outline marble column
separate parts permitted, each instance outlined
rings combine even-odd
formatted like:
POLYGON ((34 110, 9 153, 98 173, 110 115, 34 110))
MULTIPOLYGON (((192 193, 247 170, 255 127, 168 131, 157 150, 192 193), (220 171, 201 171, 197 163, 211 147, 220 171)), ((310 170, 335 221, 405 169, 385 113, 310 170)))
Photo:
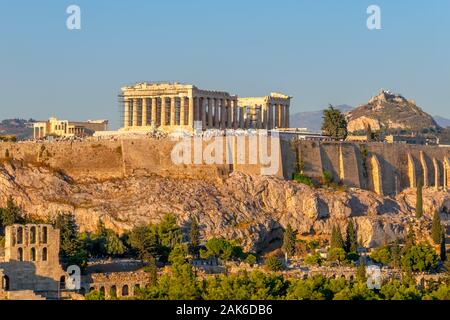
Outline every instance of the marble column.
POLYGON ((142 126, 145 127, 147 126, 147 109, 148 107, 147 102, 147 98, 145 97, 143 98, 142 99, 142 118, 141 116, 142 122, 142 126))
POLYGON ((213 128, 213 119, 214 99, 212 98, 208 98, 208 127, 209 129, 213 128))
POLYGON ((267 106, 267 108, 269 115, 268 120, 267 129, 272 130, 274 126, 273 123, 273 108, 272 104, 269 103, 267 106))
POLYGON ((156 127, 157 125, 157 113, 158 99, 155 97, 152 98, 151 112, 152 110, 151 120, 151 124, 156 127))
POLYGON ((138 100, 139 99, 135 98, 133 100, 133 120, 132 125, 133 127, 137 127, 138 125, 138 100))
POLYGON ((284 118, 284 105, 280 104, 280 128, 284 128, 284 123, 285 125, 284 118))
POLYGON ((186 114, 185 109, 186 105, 185 101, 186 101, 185 97, 180 97, 180 106, 179 117, 179 121, 178 125, 183 126, 187 125, 186 124, 185 118, 186 114))
POLYGON ((215 104, 214 119, 214 128, 219 129, 220 129, 220 99, 212 99, 215 100, 215 104))
POLYGON ((188 110, 189 108, 188 121, 188 126, 191 128, 195 127, 194 126, 194 119, 195 115, 194 110, 194 97, 190 96, 188 100, 189 101, 189 105, 188 110))
POLYGON ((263 129, 267 129, 268 127, 268 113, 267 106, 262 105, 261 107, 262 117, 262 127, 263 129))
POLYGON ((227 120, 227 128, 230 129, 232 128, 232 113, 231 100, 229 99, 226 100, 227 120))
POLYGON ((245 108, 241 106, 239 109, 239 128, 244 129, 244 110, 245 108))
POLYGON ((161 97, 161 126, 166 126, 167 121, 166 106, 166 97, 161 97))
POLYGON ((290 128, 290 110, 289 105, 285 105, 285 128, 290 128))
POLYGON ((176 124, 176 97, 171 97, 170 100, 171 101, 170 108, 170 126, 175 126, 176 124))
POLYGON ((262 113, 263 111, 262 106, 258 106, 256 109, 257 121, 256 128, 258 129, 262 129, 262 113))
POLYGON ((220 102, 221 100, 220 111, 221 109, 220 115, 220 119, 221 129, 224 130, 226 129, 227 121, 227 114, 226 99, 221 99, 220 102))
POLYGON ((239 124, 238 113, 239 111, 238 104, 237 100, 232 100, 232 108, 233 118, 232 123, 233 121, 233 128, 236 129, 238 128, 239 124))
POLYGON ((208 129, 207 122, 207 115, 206 111, 207 105, 207 99, 203 97, 201 98, 199 98, 199 102, 201 117, 202 124, 202 128, 204 131, 207 127, 208 129))
POLYGON ((130 113, 129 115, 130 109, 130 103, 129 99, 125 99, 124 102, 124 128, 128 128, 129 127, 130 113))

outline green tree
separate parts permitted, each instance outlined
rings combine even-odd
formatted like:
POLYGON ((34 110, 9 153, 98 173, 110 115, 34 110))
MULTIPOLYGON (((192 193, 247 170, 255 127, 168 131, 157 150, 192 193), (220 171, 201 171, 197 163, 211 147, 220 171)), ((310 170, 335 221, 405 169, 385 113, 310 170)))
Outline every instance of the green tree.
POLYGON ((412 247, 416 245, 416 238, 413 226, 411 223, 408 228, 407 234, 405 240, 405 245, 403 248, 402 253, 406 252, 407 251, 412 247))
POLYGON ((366 265, 364 260, 362 258, 358 266, 356 273, 356 281, 357 281, 365 283, 367 282, 366 269, 366 265))
POLYGON ((371 124, 368 124, 366 130, 367 141, 370 142, 374 139, 374 135, 372 131, 372 129, 370 125, 371 124))
POLYGON ((275 256, 270 256, 272 257, 267 258, 265 262, 265 266, 267 270, 274 272, 282 271, 284 268, 282 261, 275 256))
POLYGON ((156 257, 159 251, 158 236, 154 226, 148 225, 150 226, 143 226, 135 227, 130 233, 128 238, 128 242, 130 246, 136 253, 139 259, 146 261, 152 257, 156 257))
POLYGON ((439 212, 437 211, 436 211, 433 217, 431 232, 431 236, 433 241, 435 245, 441 244, 442 240, 443 228, 441 221, 439 212))
POLYGON ((243 253, 241 248, 226 240, 222 238, 212 238, 205 243, 206 250, 200 250, 200 255, 202 259, 207 259, 211 257, 215 257, 216 259, 220 259, 224 261, 228 261, 234 259, 238 259, 243 257, 243 253))
POLYGON ((442 262, 445 262, 447 259, 446 250, 447 252, 446 245, 446 237, 445 228, 442 228, 442 233, 440 247, 440 257, 442 262))
POLYGON ((402 264, 403 268, 407 271, 417 271, 421 272, 426 271, 431 271, 437 268, 439 262, 439 258, 433 248, 428 245, 416 245, 418 246, 413 246, 403 254, 402 259, 402 264))
POLYGON ((251 266, 255 265, 257 262, 257 257, 253 254, 248 254, 245 260, 245 263, 249 264, 251 266))
POLYGON ((418 218, 419 219, 423 217, 423 185, 421 180, 420 180, 417 185, 416 196, 416 218, 418 218))
POLYGON ((93 290, 91 291, 85 295, 85 299, 88 300, 105 300, 105 297, 103 293, 97 290, 93 290))
POLYGON ((12 197, 10 195, 7 200, 6 207, 4 208, 0 208, 0 221, 2 229, 3 229, 7 226, 8 226, 18 223, 16 224, 21 224, 25 222, 25 220, 23 217, 21 210, 15 203, 12 197))
POLYGON ((337 262, 340 264, 345 261, 347 256, 344 249, 340 248, 331 248, 328 252, 328 260, 333 262, 337 262))
POLYGON ((332 249, 338 248, 340 249, 344 249, 345 247, 344 241, 343 239, 341 230, 339 225, 333 225, 332 230, 330 245, 332 249))
POLYGON ((395 240, 395 241, 391 247, 390 250, 391 259, 393 268, 400 268, 401 266, 401 251, 400 246, 398 240, 395 240))
POLYGON ((330 136, 335 139, 340 140, 345 140, 348 134, 347 127, 347 121, 344 115, 337 109, 336 110, 331 104, 328 109, 324 110, 323 119, 322 130, 324 134, 330 136))
POLYGON ((200 245, 200 234, 199 227, 197 219, 194 216, 191 220, 191 224, 189 233, 190 249, 191 253, 195 255, 199 254, 198 253, 198 249, 200 245))
POLYGON ((284 232, 283 242, 282 249, 285 254, 286 258, 290 258, 290 257, 294 256, 295 252, 296 242, 296 237, 295 233, 290 224, 288 224, 284 232))
POLYGON ((346 236, 345 248, 347 253, 356 253, 357 251, 358 244, 357 243, 357 235, 355 227, 352 219, 350 219, 348 225, 347 223, 346 236))
POLYGON ((63 261, 68 265, 78 265, 82 270, 87 266, 88 254, 84 243, 81 238, 81 235, 78 234, 78 228, 75 219, 74 215, 71 213, 61 213, 56 216, 53 222, 54 227, 60 230, 60 254, 63 261))
POLYGON ((388 246, 384 246, 376 249, 371 253, 370 257, 374 262, 383 264, 384 265, 388 265, 392 263, 392 259, 391 252, 390 248, 388 246))
POLYGON ((316 254, 309 255, 304 259, 305 264, 315 266, 320 266, 322 262, 322 259, 319 253, 314 253, 316 254))
POLYGON ((158 234, 160 238, 161 244, 168 247, 173 248, 178 244, 181 244, 183 235, 181 228, 177 225, 176 218, 173 214, 168 213, 164 215, 161 221, 158 225, 158 234))
POLYGON ((170 300, 198 300, 201 296, 201 290, 198 283, 196 274, 194 272, 191 265, 188 260, 187 257, 188 250, 186 246, 181 244, 176 244, 171 252, 169 256, 169 261, 171 264, 171 275, 165 275, 160 278, 158 285, 160 298, 170 300))
POLYGON ((109 256, 119 256, 124 254, 126 250, 125 246, 115 232, 111 230, 107 230, 105 236, 104 249, 105 253, 109 256))
POLYGON ((149 257, 147 260, 148 264, 144 269, 144 271, 148 274, 149 278, 149 285, 154 286, 157 284, 158 276, 158 271, 157 262, 155 258, 153 257, 149 257))

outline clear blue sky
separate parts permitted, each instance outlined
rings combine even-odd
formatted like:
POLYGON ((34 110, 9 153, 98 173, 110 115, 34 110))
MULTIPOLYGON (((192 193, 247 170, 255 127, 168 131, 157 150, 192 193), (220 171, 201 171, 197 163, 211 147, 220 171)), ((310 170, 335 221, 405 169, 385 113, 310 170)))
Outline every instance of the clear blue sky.
POLYGON ((294 96, 293 112, 322 109, 329 103, 357 105, 365 102, 382 88, 392 90, 415 100, 429 113, 450 117, 450 0, 415 1, 411 0, 280 0, 276 1, 226 0, 166 0, 162 1, 57 0, 0 0, 0 119, 15 117, 45 119, 52 115, 75 120, 109 118, 114 128, 118 123, 119 115, 117 97, 121 86, 140 81, 168 80, 192 83, 202 88, 226 90, 241 96, 265 95, 272 91, 281 91, 294 96), (80 5, 82 12, 82 30, 69 32, 66 27, 66 8, 71 4, 80 5), (371 4, 380 5, 382 12, 382 30, 368 31, 366 9, 371 4))

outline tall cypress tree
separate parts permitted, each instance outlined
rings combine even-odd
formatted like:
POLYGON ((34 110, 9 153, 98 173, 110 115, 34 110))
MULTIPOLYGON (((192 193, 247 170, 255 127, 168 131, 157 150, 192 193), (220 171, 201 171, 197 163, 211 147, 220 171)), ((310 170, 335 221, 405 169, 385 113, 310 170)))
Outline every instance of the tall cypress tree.
POLYGON ((447 260, 446 251, 446 235, 445 230, 446 229, 442 228, 441 239, 440 249, 440 253, 441 261, 445 262, 447 260))
POLYGON ((437 245, 439 245, 441 243, 442 237, 442 231, 443 227, 441 223, 440 215, 438 211, 436 211, 433 218, 431 231, 431 235, 433 242, 437 245))
POLYGON ((286 256, 286 258, 292 257, 295 253, 296 238, 295 233, 290 224, 288 224, 284 233, 282 249, 286 256))
POLYGON ((331 238, 331 242, 330 244, 332 249, 338 248, 343 249, 345 249, 345 244, 343 239, 341 230, 339 225, 335 226, 333 226, 331 238))
POLYGON ((345 249, 347 253, 356 253, 357 251, 357 236, 355 227, 352 219, 350 219, 348 225, 347 223, 346 236, 345 249))
POLYGON ((191 253, 195 255, 197 255, 199 246, 200 244, 200 234, 199 227, 197 219, 193 216, 191 223, 191 225, 189 235, 191 253))
POLYGON ((407 252, 411 247, 415 246, 416 242, 415 232, 414 231, 413 226, 411 223, 408 228, 408 231, 405 240, 405 246, 404 246, 402 251, 405 252, 407 252))
POLYGON ((392 261, 392 267, 397 268, 399 268, 401 264, 401 251, 399 243, 400 242, 396 239, 390 250, 392 261))
POLYGON ((419 181, 417 185, 416 198, 417 196, 416 203, 416 218, 418 218, 419 219, 423 217, 423 186, 422 181, 419 181))

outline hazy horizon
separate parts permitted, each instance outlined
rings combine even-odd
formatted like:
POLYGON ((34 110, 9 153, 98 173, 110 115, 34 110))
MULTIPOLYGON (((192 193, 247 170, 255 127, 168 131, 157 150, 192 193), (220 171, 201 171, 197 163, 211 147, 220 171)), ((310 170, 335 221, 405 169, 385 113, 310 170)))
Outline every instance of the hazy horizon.
POLYGON ((2 92, 0 119, 13 118, 46 119, 51 116, 72 120, 108 118, 113 128, 119 127, 119 113, 117 96, 122 86, 142 81, 175 81, 191 83, 201 88, 223 90, 241 96, 267 95, 272 91, 278 91, 294 96, 291 113, 320 110, 329 104, 357 106, 365 103, 382 89, 391 90, 413 100, 429 114, 450 118, 450 62, 450 43, 445 41, 450 25, 450 3, 438 0, 394 2, 385 0, 371 1, 299 1, 295 0, 269 1, 204 1, 189 2, 178 0, 153 2, 136 0, 110 2, 105 0, 91 1, 19 1, 3 1, 0 13, 0 40, 4 48, 0 53, 0 85, 2 92), (366 28, 367 7, 373 4, 380 6, 382 29, 370 31, 366 28), (81 30, 66 29, 67 6, 75 4, 81 7, 81 30))

